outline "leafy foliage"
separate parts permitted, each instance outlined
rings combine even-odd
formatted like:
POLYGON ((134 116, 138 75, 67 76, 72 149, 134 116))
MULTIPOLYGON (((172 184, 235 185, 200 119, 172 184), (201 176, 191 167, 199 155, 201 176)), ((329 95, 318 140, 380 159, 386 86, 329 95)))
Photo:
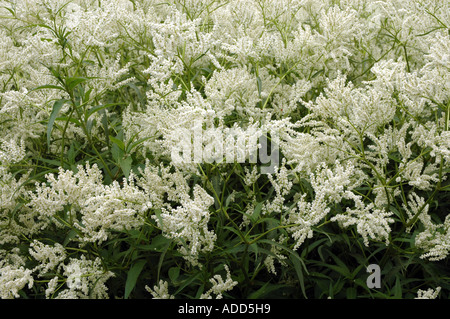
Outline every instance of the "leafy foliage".
POLYGON ((421 290, 435 289, 440 298, 449 298, 450 202, 448 175, 450 171, 449 94, 450 7, 447 1, 298 1, 294 0, 202 1, 117 1, 5 1, 0 1, 0 278, 0 298, 202 298, 213 297, 261 299, 266 298, 415 298, 421 290), (206 133, 201 145, 234 129, 243 137, 253 136, 252 129, 268 132, 269 144, 279 146, 280 163, 271 174, 261 174, 262 160, 177 162, 171 157, 183 134, 200 128, 206 133), (367 288, 368 264, 380 265, 382 288, 367 288))

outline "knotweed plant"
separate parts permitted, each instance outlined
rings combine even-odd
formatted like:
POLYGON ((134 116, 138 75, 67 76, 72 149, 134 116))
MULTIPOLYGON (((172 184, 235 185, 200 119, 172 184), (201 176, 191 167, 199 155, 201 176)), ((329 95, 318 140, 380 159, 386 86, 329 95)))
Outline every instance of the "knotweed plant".
POLYGON ((444 0, 73 0, 0 0, 0 298, 445 298, 449 298, 450 208, 450 1, 444 0), (366 282, 368 264, 379 265, 381 287, 369 288, 366 282))

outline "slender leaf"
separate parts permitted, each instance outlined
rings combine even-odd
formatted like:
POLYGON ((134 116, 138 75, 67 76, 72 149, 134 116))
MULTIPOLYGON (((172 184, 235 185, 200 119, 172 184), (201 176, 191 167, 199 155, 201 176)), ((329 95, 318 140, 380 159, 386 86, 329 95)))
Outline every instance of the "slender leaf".
POLYGON ((180 268, 178 267, 171 267, 168 272, 169 279, 170 279, 172 283, 176 281, 178 279, 180 272, 180 268))
POLYGON ((306 293, 304 279, 303 273, 300 261, 299 260, 295 254, 290 254, 290 259, 293 265, 297 275, 297 277, 299 280, 300 287, 303 294, 306 299, 308 299, 306 293))
POLYGON ((127 178, 128 178, 131 171, 132 159, 131 157, 127 157, 125 158, 119 158, 119 165, 126 179, 127 178))
POLYGON ((132 291, 134 290, 137 280, 141 272, 147 261, 145 260, 138 260, 130 269, 127 275, 127 279, 125 285, 125 291, 124 298, 127 299, 132 291))
POLYGON ((51 134, 55 120, 56 119, 58 114, 62 107, 68 100, 64 99, 59 99, 61 100, 56 101, 53 106, 52 111, 50 115, 47 127, 47 144, 49 148, 50 146, 50 144, 51 134))
POLYGON ((284 285, 280 285, 272 284, 269 282, 267 282, 261 287, 257 290, 251 293, 247 298, 250 299, 260 299, 266 296, 272 292, 284 287, 284 285))
POLYGON ((40 86, 33 89, 32 91, 44 89, 56 89, 60 90, 65 91, 65 89, 63 87, 55 85, 42 85, 44 86, 40 86))
POLYGON ((126 103, 107 103, 109 104, 105 104, 92 107, 86 114, 86 116, 85 120, 86 120, 95 113, 108 108, 112 106, 120 105, 124 105, 126 103))
POLYGON ((69 91, 71 91, 78 85, 88 80, 88 78, 82 77, 72 77, 66 79, 66 86, 69 91))
POLYGON ((111 136, 109 136, 110 140, 115 144, 124 152, 125 152, 125 146, 124 142, 115 137, 111 136))
POLYGON ((259 218, 264 202, 258 202, 255 207, 254 212, 251 214, 250 218, 252 223, 255 223, 259 218))

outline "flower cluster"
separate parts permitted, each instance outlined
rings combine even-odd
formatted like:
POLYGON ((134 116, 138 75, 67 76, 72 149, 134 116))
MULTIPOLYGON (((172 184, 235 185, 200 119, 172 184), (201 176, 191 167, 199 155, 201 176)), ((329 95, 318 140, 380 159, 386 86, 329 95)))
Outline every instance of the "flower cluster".
POLYGON ((431 289, 425 290, 419 290, 417 293, 417 297, 414 299, 436 299, 439 294, 441 287, 437 287, 435 290, 430 288, 431 289))
MULTIPOLYGON (((163 254, 151 277, 158 278, 153 289, 146 287, 154 298, 170 298, 169 287, 178 281, 158 280, 167 250, 173 249, 177 267, 206 271, 229 254, 251 250, 268 275, 278 275, 290 256, 331 224, 343 232, 349 231, 365 246, 398 244, 391 239, 400 233, 401 241, 411 243, 410 252, 430 261, 443 261, 450 255, 450 220, 448 206, 450 159, 450 5, 449 1, 281 0, 203 0, 199 1, 159 0, 70 0, 0 0, 0 279, 0 298, 17 298, 34 287, 46 298, 108 298, 108 280, 118 277, 111 269, 127 269, 140 258, 139 249, 163 254), (226 139, 256 141, 263 132, 280 159, 272 171, 262 170, 263 159, 256 160, 250 155, 267 146, 255 143, 229 149, 226 139), (152 241, 157 235, 165 245, 163 249, 152 241), (225 234, 240 241, 226 243, 225 234), (188 158, 174 157, 184 151, 188 158), (111 266, 116 262, 126 266, 111 266)), ((225 280, 219 274, 209 279, 212 287, 201 295, 205 298, 220 296, 238 284, 234 272, 245 263, 235 261, 225 280)), ((419 297, 434 296, 438 293, 419 292, 419 297)))
POLYGON ((216 299, 222 299, 223 297, 222 293, 223 294, 224 292, 232 290, 234 286, 235 286, 239 283, 231 278, 230 270, 226 264, 224 267, 227 274, 225 281, 224 280, 221 275, 215 275, 209 280, 212 284, 212 286, 206 293, 202 294, 200 298, 203 299, 212 299, 211 293, 216 295, 216 299))

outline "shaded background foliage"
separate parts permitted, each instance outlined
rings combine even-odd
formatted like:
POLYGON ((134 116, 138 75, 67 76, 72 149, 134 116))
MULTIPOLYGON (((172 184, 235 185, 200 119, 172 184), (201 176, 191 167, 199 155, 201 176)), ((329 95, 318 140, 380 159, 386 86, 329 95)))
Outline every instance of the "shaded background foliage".
MULTIPOLYGON (((236 285, 222 293, 225 298, 415 298, 418 290, 441 287, 439 297, 447 300, 450 280, 448 257, 429 262, 416 244, 416 236, 428 229, 418 215, 411 217, 405 208, 411 192, 424 199, 432 222, 443 226, 434 230, 448 237, 449 231, 444 225, 450 202, 448 174, 450 170, 445 142, 450 110, 445 81, 448 77, 448 63, 439 70, 436 50, 449 44, 449 5, 446 1, 380 3, 375 11, 367 1, 284 1, 282 10, 274 1, 250 1, 240 4, 227 1, 173 1, 173 6, 157 1, 83 1, 73 7, 71 1, 34 1, 1 1, 2 52, 0 114, 2 151, 1 262, 0 280, 4 296, 15 289, 21 298, 44 298, 53 278, 58 277, 57 286, 49 297, 57 297, 60 291, 75 290, 65 272, 69 258, 99 260, 100 274, 85 273, 92 281, 87 292, 78 292, 78 297, 151 298, 147 288, 168 281, 170 294, 178 298, 199 298, 211 288, 211 278, 219 273, 225 279, 224 265, 228 265, 236 285), (262 175, 249 185, 245 181, 249 171, 258 166, 247 163, 203 163, 186 171, 187 196, 193 199, 196 184, 214 200, 208 211, 208 229, 216 235, 213 247, 192 256, 198 264, 190 263, 179 248, 193 245, 189 238, 172 237, 163 230, 166 207, 145 206, 131 195, 112 210, 131 209, 143 222, 135 227, 109 227, 105 241, 85 240, 87 226, 80 222, 84 214, 75 201, 66 201, 49 216, 39 212, 37 184, 53 187, 48 174, 62 175, 60 169, 77 173, 89 163, 97 165, 101 173, 101 188, 126 193, 127 186, 149 197, 159 197, 133 184, 150 165, 163 177, 163 167, 176 174, 167 152, 172 146, 166 133, 196 119, 191 113, 210 108, 214 111, 214 120, 203 125, 230 127, 235 123, 245 128, 253 118, 279 129, 283 139, 280 156, 288 160, 286 179, 262 175), (288 142, 308 136, 316 138, 318 150, 305 146, 301 151, 315 155, 326 149, 334 135, 348 142, 337 162, 357 164, 368 180, 351 190, 367 204, 377 202, 376 187, 401 189, 380 206, 392 214, 388 238, 371 236, 368 247, 355 224, 345 229, 330 219, 356 207, 354 199, 342 196, 336 203, 325 196, 325 208, 331 211, 310 226, 313 233, 298 246, 288 219, 294 213, 302 194, 310 204, 320 196, 319 187, 313 185, 311 175, 320 178, 304 157, 296 162, 295 149, 301 146, 288 142), (42 262, 30 255, 30 246, 36 240, 51 247, 59 242, 68 254, 66 259, 42 275, 35 272, 33 285, 22 282, 10 288, 9 265, 23 272, 41 267, 42 262), (399 137, 412 144, 409 159, 397 146, 382 154, 375 139, 394 129, 400 130, 411 122, 445 141, 419 144, 415 126, 399 137), (403 164, 411 159, 422 161, 421 176, 439 175, 430 188, 414 184, 406 178, 394 185, 403 164), (379 101, 381 113, 385 98, 393 108, 392 119, 383 124, 377 115, 366 110, 362 102, 347 101, 360 95, 369 99, 382 87, 388 87, 379 101), (232 108, 221 100, 220 92, 235 84, 225 81, 233 76, 250 78, 248 85, 229 92, 232 108), (368 264, 378 264, 381 269, 381 289, 369 289, 366 284, 368 264), (403 80, 412 87, 415 81, 432 82, 424 103, 410 87, 400 87, 403 80), (279 196, 276 188, 288 180, 294 183, 282 197, 281 213, 269 207, 279 196), (377 157, 387 159, 381 169, 384 176, 375 176, 377 157), (374 130, 365 125, 358 115, 373 116, 374 130), (93 293, 108 274, 104 295, 93 293), (19 56, 16 62, 6 49, 19 56), (426 61, 436 68, 428 71, 426 61), (19 160, 2 155, 9 152, 19 160), (21 154, 22 140, 27 153, 21 154), (102 24, 100 29, 94 27, 99 20, 102 24), (6 142, 14 142, 8 151, 6 142)), ((159 198, 174 210, 184 205, 166 193, 159 198)), ((321 154, 334 175, 338 175, 337 163, 321 154)), ((206 236, 206 229, 199 229, 200 236, 206 236)), ((159 185, 148 182, 150 189, 159 185)), ((60 193, 70 194, 70 187, 60 193)))

